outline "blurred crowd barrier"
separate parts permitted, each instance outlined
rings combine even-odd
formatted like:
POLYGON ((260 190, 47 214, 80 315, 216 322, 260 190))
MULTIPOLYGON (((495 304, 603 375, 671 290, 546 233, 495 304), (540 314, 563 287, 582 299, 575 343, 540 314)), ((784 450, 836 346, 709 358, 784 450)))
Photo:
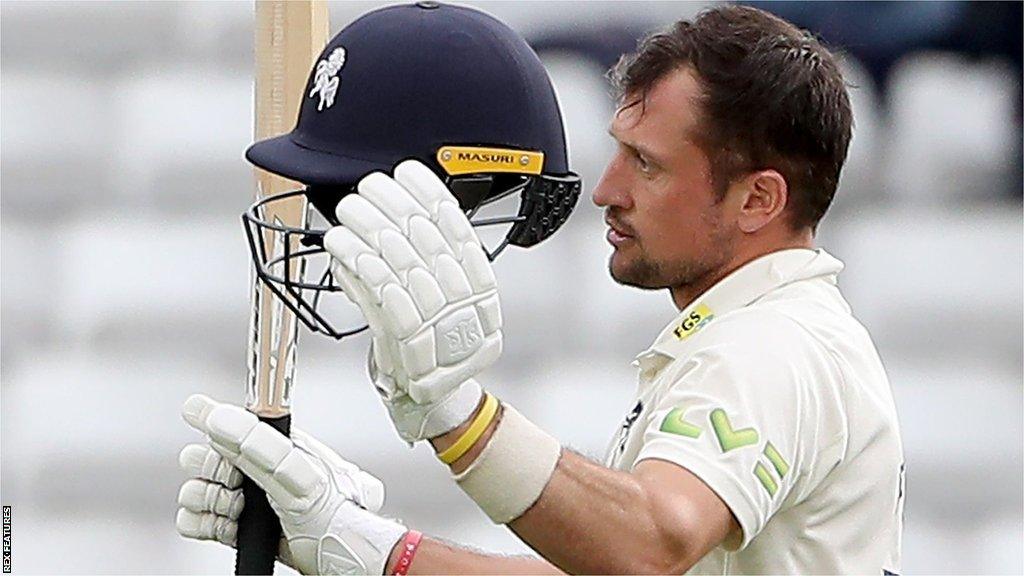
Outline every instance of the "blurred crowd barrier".
MULTIPOLYGON (((2 425, 2 502, 13 507, 15 573, 210 573, 230 570, 233 554, 219 546, 182 541, 173 530, 180 447, 197 439, 179 419, 179 404, 193 391, 240 402, 243 394, 249 267, 239 216, 252 197, 252 175, 241 154, 251 138, 252 10, 247 2, 2 2, 2 87, 2 308, 2 425)), ((916 3, 888 13, 889 3, 840 3, 842 18, 817 4, 815 15, 787 3, 777 11, 855 45, 843 51, 858 125, 834 208, 821 226, 819 243, 848 264, 840 285, 879 346, 898 402, 908 463, 904 570, 909 573, 1021 573, 1022 567, 1022 268, 1020 62, 993 48, 969 49, 952 41, 969 16, 993 31, 1007 18, 916 3), (866 40, 844 38, 835 23, 858 14, 869 31, 938 10, 930 40, 897 46, 883 59, 866 40)), ((487 385, 576 450, 598 458, 625 414, 635 383, 631 360, 676 313, 667 294, 623 289, 608 279, 601 213, 587 199, 553 240, 530 251, 510 250, 496 264, 507 320, 506 354, 485 379, 487 385)), ((430 533, 493 551, 527 552, 509 531, 492 525, 458 490, 425 447, 410 450, 394 435, 365 375, 366 338, 337 343, 304 335, 294 398, 297 422, 384 480, 390 492, 386 511, 430 533)), ((644 31, 696 13, 701 3, 490 2, 478 4, 522 32, 541 51, 558 91, 568 127, 572 162, 591 190, 613 148, 604 131, 613 105, 602 73, 644 31)), ((376 2, 333 2, 330 7, 334 32, 376 2)))

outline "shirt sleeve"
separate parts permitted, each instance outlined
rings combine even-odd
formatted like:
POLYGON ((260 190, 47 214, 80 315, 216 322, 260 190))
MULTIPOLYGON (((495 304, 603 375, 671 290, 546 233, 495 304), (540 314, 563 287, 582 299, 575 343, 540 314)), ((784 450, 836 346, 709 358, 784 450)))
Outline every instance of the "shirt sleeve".
POLYGON ((729 549, 744 549, 776 513, 803 500, 826 473, 841 460, 846 438, 846 425, 841 399, 841 375, 825 349, 792 320, 778 314, 740 311, 714 322, 690 342, 680 365, 664 375, 668 382, 655 402, 637 461, 654 458, 674 463, 696 475, 726 503, 742 528, 742 538, 725 543, 729 549))

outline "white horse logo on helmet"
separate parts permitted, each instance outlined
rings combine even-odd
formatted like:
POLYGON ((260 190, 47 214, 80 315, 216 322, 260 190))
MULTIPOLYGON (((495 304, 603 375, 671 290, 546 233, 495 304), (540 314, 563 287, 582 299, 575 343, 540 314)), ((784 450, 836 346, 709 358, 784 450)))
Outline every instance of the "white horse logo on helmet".
POLYGON ((314 76, 313 87, 308 96, 320 95, 317 110, 322 111, 325 107, 329 108, 333 105, 336 93, 340 84, 340 79, 336 76, 345 63, 346 51, 343 47, 338 47, 331 52, 327 59, 322 59, 317 63, 314 76))

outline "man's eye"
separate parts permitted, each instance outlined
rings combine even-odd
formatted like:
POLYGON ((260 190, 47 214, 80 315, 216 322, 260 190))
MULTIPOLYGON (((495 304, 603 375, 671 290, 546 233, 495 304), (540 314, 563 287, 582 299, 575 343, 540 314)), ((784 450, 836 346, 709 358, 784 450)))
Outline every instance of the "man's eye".
POLYGON ((652 167, 648 161, 644 156, 640 154, 636 154, 635 156, 637 164, 640 170, 645 173, 649 173, 652 167))

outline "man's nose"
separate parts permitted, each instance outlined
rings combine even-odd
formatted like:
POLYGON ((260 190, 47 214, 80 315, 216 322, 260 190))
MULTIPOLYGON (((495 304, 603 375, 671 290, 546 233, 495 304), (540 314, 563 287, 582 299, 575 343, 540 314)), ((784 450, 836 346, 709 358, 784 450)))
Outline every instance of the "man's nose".
POLYGON ((632 200, 629 193, 629 187, 626 183, 626 179, 622 177, 623 171, 619 153, 611 159, 598 183, 592 192, 592 202, 599 207, 613 207, 628 209, 632 207, 632 200))

